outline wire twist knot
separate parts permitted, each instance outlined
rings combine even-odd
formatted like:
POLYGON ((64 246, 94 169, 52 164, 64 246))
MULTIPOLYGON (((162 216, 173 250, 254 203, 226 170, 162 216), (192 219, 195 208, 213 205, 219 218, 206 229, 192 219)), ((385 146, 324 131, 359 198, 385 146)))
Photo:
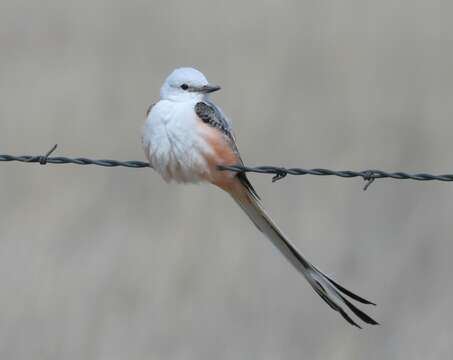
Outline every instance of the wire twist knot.
POLYGON ((366 180, 366 182, 363 188, 363 191, 366 191, 369 187, 375 180, 376 179, 376 175, 375 171, 371 170, 366 170, 365 172, 364 170, 362 177, 365 182, 366 180))
POLYGON ((275 170, 275 174, 272 178, 272 182, 275 182, 280 180, 284 178, 288 175, 288 170, 284 168, 276 168, 275 170))

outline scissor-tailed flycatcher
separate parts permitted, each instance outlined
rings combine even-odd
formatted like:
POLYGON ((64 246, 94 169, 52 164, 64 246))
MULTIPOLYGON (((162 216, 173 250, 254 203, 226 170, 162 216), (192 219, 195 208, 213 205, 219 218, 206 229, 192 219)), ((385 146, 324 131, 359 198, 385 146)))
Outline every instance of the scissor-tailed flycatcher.
POLYGON ((146 155, 152 167, 168 182, 172 180, 185 183, 210 182, 230 194, 260 231, 266 235, 275 246, 306 279, 319 296, 331 307, 342 315, 344 319, 353 325, 360 327, 345 310, 348 309, 363 321, 370 324, 378 323, 351 303, 347 297, 364 304, 374 304, 346 289, 325 275, 302 256, 283 234, 266 213, 261 205, 259 198, 245 174, 219 170, 218 165, 243 165, 236 143, 231 124, 220 108, 209 99, 208 94, 221 88, 209 84, 205 76, 194 68, 178 68, 171 73, 165 81, 160 90, 160 101, 148 109, 142 140, 146 155))

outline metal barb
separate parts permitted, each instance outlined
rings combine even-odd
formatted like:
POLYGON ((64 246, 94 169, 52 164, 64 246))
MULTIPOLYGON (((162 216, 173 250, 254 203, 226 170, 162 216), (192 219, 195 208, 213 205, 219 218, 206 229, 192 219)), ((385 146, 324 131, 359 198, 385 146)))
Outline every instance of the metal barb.
POLYGON ((39 163, 42 165, 48 164, 47 163, 48 159, 51 154, 55 151, 58 145, 56 143, 45 155, 40 157, 39 159, 39 163))
POLYGON ((272 181, 273 183, 280 180, 284 178, 288 175, 288 171, 287 170, 283 168, 279 168, 276 172, 276 174, 273 178, 272 176, 272 181))
POLYGON ((366 181, 366 182, 363 188, 363 191, 366 191, 369 187, 375 180, 376 178, 374 174, 374 171, 370 170, 367 170, 363 172, 363 180, 366 181))

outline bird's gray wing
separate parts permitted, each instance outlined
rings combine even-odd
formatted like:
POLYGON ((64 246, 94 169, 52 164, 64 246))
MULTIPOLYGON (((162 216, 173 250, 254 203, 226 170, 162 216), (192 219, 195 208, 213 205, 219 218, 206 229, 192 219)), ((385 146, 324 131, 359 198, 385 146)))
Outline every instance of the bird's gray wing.
MULTIPOLYGON (((240 165, 244 165, 236 144, 236 141, 233 129, 230 122, 221 109, 208 99, 204 99, 196 104, 194 110, 198 117, 205 123, 217 129, 223 133, 229 141, 230 145, 237 155, 240 160, 240 165)), ((259 200, 259 197, 247 177, 245 173, 237 173, 237 176, 243 185, 259 200)))
POLYGON ((235 136, 230 122, 221 109, 209 100, 203 100, 205 101, 198 102, 195 106, 195 111, 197 115, 202 121, 211 126, 216 128, 222 132, 230 141, 237 151, 235 143, 235 136))

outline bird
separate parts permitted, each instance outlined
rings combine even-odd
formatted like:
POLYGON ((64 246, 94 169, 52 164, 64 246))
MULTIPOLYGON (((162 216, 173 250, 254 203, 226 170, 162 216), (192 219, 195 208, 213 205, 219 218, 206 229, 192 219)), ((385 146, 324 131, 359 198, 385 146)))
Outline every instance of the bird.
POLYGON ((149 106, 146 112, 146 118, 142 134, 142 143, 146 157, 151 167, 160 174, 166 182, 187 183, 209 183, 228 193, 256 226, 273 244, 297 271, 302 274, 314 290, 331 308, 339 313, 351 325, 362 328, 351 313, 367 324, 378 325, 376 321, 356 306, 353 301, 369 305, 375 304, 343 287, 308 261, 296 248, 277 226, 264 209, 261 200, 245 173, 218 169, 221 166, 244 165, 236 143, 236 137, 230 121, 221 109, 210 99, 210 94, 221 89, 220 86, 210 84, 204 74, 192 67, 179 67, 170 73, 160 88, 160 101, 149 106))

